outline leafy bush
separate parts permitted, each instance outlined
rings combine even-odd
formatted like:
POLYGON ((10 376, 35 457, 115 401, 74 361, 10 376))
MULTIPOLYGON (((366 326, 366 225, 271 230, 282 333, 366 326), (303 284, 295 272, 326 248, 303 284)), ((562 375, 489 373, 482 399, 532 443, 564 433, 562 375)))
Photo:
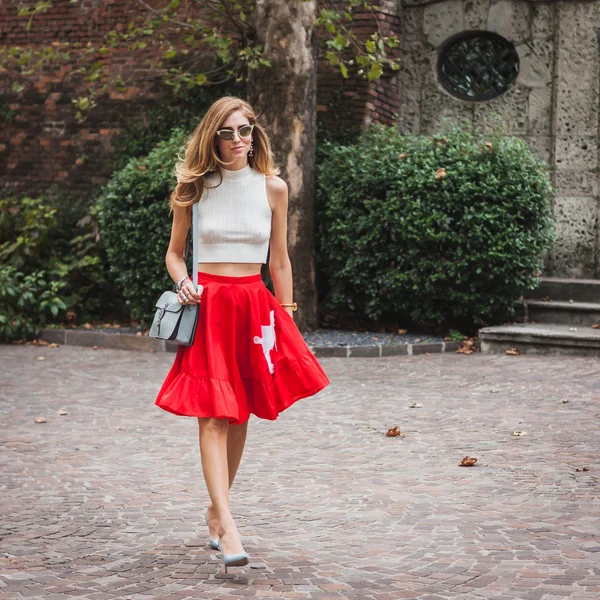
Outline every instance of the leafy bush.
POLYGON ((12 197, 0 198, 0 263, 27 274, 42 272, 48 281, 61 283, 62 296, 67 306, 72 309, 74 320, 80 322, 120 314, 117 294, 112 293, 113 283, 107 279, 106 257, 100 245, 97 223, 93 208, 83 202, 74 200, 64 195, 16 198, 12 197))
POLYGON ((534 288, 554 233, 550 207, 553 190, 546 173, 548 167, 531 153, 523 139, 503 137, 499 131, 486 135, 453 127, 446 133, 432 138, 399 134, 395 128, 376 125, 366 130, 355 145, 340 145, 325 141, 319 152, 317 203, 320 266, 328 278, 327 308, 353 311, 361 319, 410 317, 414 322, 439 328, 451 325, 465 331, 486 322, 502 322, 514 316, 514 303, 525 290, 534 288))
POLYGON ((179 95, 172 103, 162 102, 157 105, 145 106, 136 111, 136 117, 128 122, 126 127, 123 131, 113 142, 115 149, 114 159, 115 171, 125 167, 129 160, 147 155, 158 142, 168 139, 175 128, 184 128, 191 131, 214 100, 223 95, 229 94, 245 96, 245 92, 241 87, 228 85, 214 88, 195 88, 179 95))
POLYGON ((65 283, 51 280, 44 271, 39 271, 26 275, 14 268, 9 266, 0 268, 0 342, 10 342, 16 340, 29 340, 37 337, 41 328, 48 323, 63 316, 67 306, 62 294, 65 283))
POLYGON ((131 159, 125 167, 113 175, 98 198, 98 205, 103 244, 106 248, 112 273, 123 291, 123 295, 132 318, 137 320, 150 321, 154 311, 154 303, 162 292, 173 284, 165 268, 165 256, 169 241, 171 225, 168 197, 176 182, 174 171, 175 162, 188 134, 184 129, 175 129, 170 139, 159 143, 146 157, 131 159))

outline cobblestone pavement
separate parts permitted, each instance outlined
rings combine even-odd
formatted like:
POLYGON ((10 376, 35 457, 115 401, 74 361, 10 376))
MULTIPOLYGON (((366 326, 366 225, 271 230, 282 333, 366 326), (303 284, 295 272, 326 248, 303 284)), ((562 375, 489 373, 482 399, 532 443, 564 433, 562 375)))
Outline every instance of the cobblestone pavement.
POLYGON ((1 479, 0 484, 0 599, 206 599, 268 598, 470 600, 600 599, 600 435, 600 361, 594 358, 443 354, 367 359, 321 359, 333 383, 320 394, 296 403, 273 422, 251 418, 246 451, 232 491, 232 508, 252 563, 225 574, 219 553, 209 548, 201 511, 207 500, 198 457, 196 420, 165 413, 152 404, 173 355, 107 350, 0 346, 1 479), (464 455, 479 457, 474 468, 457 466, 464 455), (386 438, 386 428, 398 425, 405 435, 386 438), (527 431, 527 436, 512 436, 514 430, 527 431), (37 417, 47 417, 48 423, 35 424, 37 417), (414 400, 423 408, 408 408, 414 400))

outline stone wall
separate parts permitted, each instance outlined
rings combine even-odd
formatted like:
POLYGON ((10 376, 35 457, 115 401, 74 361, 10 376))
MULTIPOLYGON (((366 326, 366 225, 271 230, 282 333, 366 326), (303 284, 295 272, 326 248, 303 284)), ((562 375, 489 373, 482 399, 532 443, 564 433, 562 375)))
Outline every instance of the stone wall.
POLYGON ((557 191, 554 207, 558 238, 547 265, 547 273, 555 276, 600 278, 600 204, 598 190, 599 93, 599 62, 600 1, 549 2, 518 0, 450 0, 435 3, 413 0, 401 3, 400 35, 403 63, 400 75, 400 126, 404 131, 429 135, 439 129, 444 117, 475 124, 484 129, 490 128, 494 111, 505 118, 505 134, 523 137, 537 155, 549 163, 557 191), (438 82, 437 62, 440 45, 451 36, 468 30, 485 30, 497 33, 515 45, 520 61, 518 79, 505 93, 491 100, 480 102, 457 99, 438 82))

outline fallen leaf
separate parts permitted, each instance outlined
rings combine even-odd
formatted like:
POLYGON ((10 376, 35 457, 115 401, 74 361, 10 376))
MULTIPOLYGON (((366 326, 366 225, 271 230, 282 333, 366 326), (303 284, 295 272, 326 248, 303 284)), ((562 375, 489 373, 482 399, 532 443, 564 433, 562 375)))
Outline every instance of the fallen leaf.
POLYGON ((423 407, 423 403, 413 402, 408 406, 411 408, 419 408, 423 407))
POLYGON ((562 403, 567 403, 570 401, 567 399, 562 399, 562 403))
POLYGON ((60 345, 56 343, 52 343, 47 346, 50 348, 56 348, 60 347, 60 345))
POLYGON ((437 179, 441 179, 447 177, 447 172, 446 174, 445 168, 440 168, 436 170, 435 174, 435 178, 437 179))
POLYGON ((469 340, 464 340, 456 351, 456 353, 462 353, 468 355, 472 354, 474 352, 474 348, 473 341, 469 340))
POLYGON ((398 329, 398 334, 401 335, 405 335, 407 332, 407 330, 405 329, 398 329))
POLYGON ((513 348, 506 350, 505 354, 510 355, 516 356, 520 354, 519 350, 516 348, 513 348))
POLYGON ((42 417, 39 417, 35 419, 35 423, 46 423, 48 422, 46 418, 42 417))
POLYGON ((544 301, 551 302, 552 300, 550 296, 545 296, 542 300, 544 301))
POLYGON ((43 361, 41 360, 45 360, 45 357, 41 356, 37 358, 39 359, 37 360, 43 361))
POLYGON ((570 330, 568 331, 578 331, 578 328, 574 327, 572 327, 568 329, 570 330))
POLYGON ((93 326, 89 323, 85 323, 83 326, 84 329, 89 330, 93 329, 93 326))
POLYGON ((97 350, 98 348, 98 346, 93 346, 93 350, 97 350))
POLYGON ((141 331, 139 331, 136 333, 136 337, 137 336, 141 337, 143 334, 141 331))
POLYGON ((581 468, 576 468, 575 471, 578 472, 585 471, 589 471, 589 468, 588 467, 585 467, 581 468))
POLYGON ((459 466, 472 466, 476 463, 478 459, 474 457, 464 456, 459 464, 459 466))
POLYGON ((66 410, 62 409, 61 409, 57 411, 57 415, 64 416, 69 414, 66 410))
POLYGON ((592 328, 596 329, 600 329, 600 323, 597 323, 592 325, 592 328))
POLYGON ((407 157, 409 155, 406 153, 402 153, 398 155, 398 159, 403 159, 407 157))
POLYGON ((525 431, 516 430, 512 432, 513 437, 514 436, 523 436, 527 435, 527 432, 525 431))
POLYGON ((402 433, 399 428, 400 427, 396 426, 392 428, 389 428, 385 435, 388 437, 394 437, 402 435, 402 433))
POLYGON ((494 389, 490 390, 490 393, 498 393, 501 391, 498 389, 494 389))

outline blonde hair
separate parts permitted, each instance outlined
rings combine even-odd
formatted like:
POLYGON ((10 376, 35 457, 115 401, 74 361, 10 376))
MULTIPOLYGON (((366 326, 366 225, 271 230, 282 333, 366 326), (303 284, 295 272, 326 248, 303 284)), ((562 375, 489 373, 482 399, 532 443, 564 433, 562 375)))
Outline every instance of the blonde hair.
POLYGON ((216 131, 223 126, 224 121, 235 111, 240 110, 251 124, 255 125, 252 134, 253 144, 253 155, 248 157, 249 166, 266 175, 277 175, 280 171, 274 162, 270 142, 265 130, 258 121, 258 117, 249 103, 235 96, 225 96, 213 102, 199 124, 195 128, 183 146, 184 156, 180 156, 175 168, 177 183, 169 198, 171 209, 175 206, 189 207, 201 198, 205 185, 205 177, 218 170, 221 165, 226 166, 230 164, 222 160, 216 145, 216 131))

